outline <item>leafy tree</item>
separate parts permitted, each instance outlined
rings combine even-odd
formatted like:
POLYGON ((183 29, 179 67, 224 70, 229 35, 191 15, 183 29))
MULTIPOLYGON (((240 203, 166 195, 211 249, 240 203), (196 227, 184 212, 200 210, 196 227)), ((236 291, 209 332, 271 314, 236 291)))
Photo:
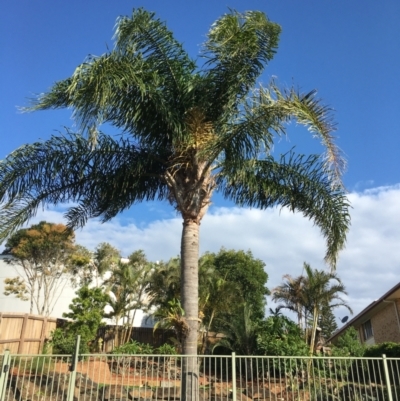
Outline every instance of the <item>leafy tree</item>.
POLYGON ((36 213, 37 207, 69 200, 75 202, 66 215, 70 227, 83 226, 89 217, 100 217, 104 222, 138 202, 156 199, 169 201, 182 217, 183 225, 181 248, 181 301, 190 330, 183 349, 184 354, 195 354, 198 325, 198 271, 199 225, 210 204, 213 193, 217 188, 224 197, 242 206, 265 208, 277 205, 301 212, 319 226, 327 242, 326 260, 334 267, 339 250, 344 246, 349 223, 348 203, 339 180, 344 164, 332 136, 333 127, 328 108, 317 101, 314 90, 303 95, 292 89, 281 91, 275 83, 254 89, 257 79, 276 52, 280 28, 259 11, 232 12, 223 16, 213 24, 199 59, 205 62, 199 68, 162 22, 151 13, 138 8, 131 16, 118 19, 113 50, 99 57, 90 57, 76 69, 71 77, 55 83, 49 92, 39 96, 28 110, 39 110, 68 107, 72 109, 82 133, 53 137, 46 141, 23 146, 10 154, 0 165, 0 217, 2 221, 0 240, 4 238, 36 213), (315 135, 320 137, 327 150, 324 162, 316 155, 307 157, 291 153, 275 160, 271 153, 275 137, 285 134, 285 125, 293 119, 306 126, 315 135), (117 140, 98 131, 103 122, 121 129, 123 135, 117 140))
POLYGON ((19 230, 9 238, 6 244, 4 253, 11 256, 5 261, 13 267, 19 276, 15 278, 9 278, 5 280, 5 295, 13 295, 22 300, 30 300, 30 313, 36 312, 40 315, 49 316, 53 309, 64 287, 69 280, 72 266, 71 257, 76 249, 74 242, 74 232, 62 224, 48 223, 44 221, 34 225, 29 228, 19 230))
MULTIPOLYGON (((181 288, 180 257, 170 259, 167 263, 161 262, 155 265, 149 277, 148 284, 146 291, 149 297, 149 308, 155 308, 154 317, 159 320, 170 319, 174 314, 180 318, 176 320, 181 320, 180 314, 176 315, 176 308, 177 302, 181 308, 180 298, 181 288)), ((206 333, 212 320, 204 315, 209 313, 210 305, 210 295, 211 287, 215 286, 214 291, 218 289, 220 295, 228 295, 223 289, 220 278, 216 273, 213 265, 208 264, 208 257, 201 257, 199 263, 199 269, 198 273, 199 281, 199 313, 198 317, 200 322, 208 327, 206 331, 201 330, 203 344, 202 349, 206 347, 206 333)), ((222 299, 221 302, 214 302, 212 306, 213 310, 218 309, 222 304, 222 299)), ((229 298, 225 298, 223 302, 226 307, 228 307, 229 298)), ((179 346, 183 346, 180 342, 179 346)))
POLYGON ((63 313, 63 317, 70 319, 65 328, 66 337, 76 338, 76 335, 81 335, 81 340, 82 344, 87 344, 94 341, 97 335, 99 328, 105 324, 101 322, 104 316, 104 309, 109 301, 108 295, 104 293, 101 288, 90 288, 86 286, 82 286, 76 293, 77 296, 74 298, 69 306, 69 312, 63 313))
POLYGON ((88 249, 83 246, 77 245, 73 253, 70 258, 71 266, 71 275, 72 273, 71 282, 75 287, 80 286, 87 286, 93 282, 93 254, 88 249))
POLYGON ((291 319, 279 314, 274 314, 263 321, 257 339, 257 347, 259 354, 263 355, 278 356, 306 356, 308 352, 308 347, 305 341, 300 328, 291 319))
POLYGON ((349 327, 338 339, 337 343, 332 349, 332 356, 342 356, 348 357, 350 356, 357 357, 368 356, 365 353, 366 349, 365 345, 361 344, 361 343, 358 337, 358 333, 354 327, 349 327))
POLYGON ((104 274, 108 271, 112 270, 121 260, 121 256, 120 251, 108 243, 100 243, 96 248, 94 254, 93 262, 96 273, 97 283, 98 279, 102 278, 104 274))
POLYGON ((136 280, 132 267, 127 264, 120 261, 113 269, 110 278, 105 281, 104 284, 109 297, 108 304, 112 310, 105 315, 105 317, 115 320, 116 329, 115 332, 116 346, 120 346, 123 341, 122 336, 122 331, 120 328, 121 320, 128 317, 129 313, 134 307, 132 300, 132 291, 131 286, 133 286, 136 280))
POLYGON ((321 334, 325 340, 326 340, 331 337, 331 336, 338 328, 338 326, 336 322, 336 319, 332 311, 332 308, 328 305, 324 305, 321 310, 319 323, 318 324, 321 329, 321 334))
MULTIPOLYGON (((230 287, 235 290, 235 302, 230 305, 228 314, 235 314, 235 307, 242 309, 242 304, 247 304, 252 312, 253 319, 261 319, 265 316, 266 296, 271 294, 266 286, 268 275, 265 271, 265 264, 260 260, 253 257, 251 251, 233 250, 227 250, 223 248, 216 254, 206 254, 209 259, 208 263, 212 264, 219 277, 224 279, 226 283, 230 283, 230 287)), ((214 298, 217 302, 221 295, 218 290, 211 294, 210 300, 210 304, 214 303, 214 298)), ((224 319, 229 320, 228 315, 224 319)))

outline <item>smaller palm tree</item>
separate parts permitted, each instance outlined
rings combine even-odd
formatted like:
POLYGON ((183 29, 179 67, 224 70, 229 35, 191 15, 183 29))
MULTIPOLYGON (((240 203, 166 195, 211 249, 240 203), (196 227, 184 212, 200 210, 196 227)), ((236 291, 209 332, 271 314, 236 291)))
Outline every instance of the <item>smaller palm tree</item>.
POLYGON ((320 315, 323 309, 328 307, 332 309, 342 306, 348 309, 352 315, 353 311, 341 295, 348 295, 344 285, 336 273, 322 270, 312 269, 309 264, 304 263, 304 269, 306 273, 306 278, 303 290, 306 307, 311 312, 312 322, 310 348, 310 355, 314 353, 316 331, 320 315))
POLYGON ((175 344, 181 353, 182 349, 183 342, 187 335, 190 328, 186 321, 185 317, 185 313, 179 299, 173 299, 167 302, 169 306, 158 309, 154 314, 154 316, 157 321, 154 327, 154 331, 160 327, 169 330, 173 330, 176 336, 177 344, 175 344))
POLYGON ((316 330, 322 310, 327 308, 332 309, 342 306, 346 308, 352 313, 351 308, 340 295, 347 295, 345 287, 335 272, 312 269, 309 264, 305 263, 303 267, 306 274, 294 278, 289 275, 284 275, 285 282, 272 291, 272 297, 273 301, 284 302, 277 307, 278 310, 285 308, 294 312, 297 314, 299 327, 304 330, 306 340, 308 340, 311 320, 310 354, 314 352, 316 330))
POLYGON ((109 305, 113 310, 104 317, 114 319, 116 324, 116 346, 119 346, 123 342, 122 333, 121 320, 127 319, 131 310, 135 308, 135 305, 132 290, 138 278, 131 265, 119 261, 113 268, 111 272, 111 276, 103 283, 110 298, 109 305))
POLYGON ((297 315, 298 323, 299 328, 302 329, 306 326, 303 319, 307 319, 307 311, 305 307, 304 291, 305 277, 301 275, 295 278, 288 274, 283 275, 284 283, 277 287, 272 290, 272 300, 276 302, 284 302, 277 306, 276 311, 278 312, 282 309, 287 309, 293 312, 297 315))

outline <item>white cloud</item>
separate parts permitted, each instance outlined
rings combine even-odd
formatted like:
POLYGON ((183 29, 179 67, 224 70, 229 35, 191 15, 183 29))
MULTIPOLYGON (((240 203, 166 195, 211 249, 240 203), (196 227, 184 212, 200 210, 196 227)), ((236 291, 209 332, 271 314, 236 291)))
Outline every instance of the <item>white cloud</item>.
MULTIPOLYGON (((266 210, 214 207, 203 220, 200 233, 201 253, 207 251, 216 252, 221 248, 251 250, 254 256, 264 261, 269 275, 268 287, 273 288, 281 283, 283 274, 301 275, 304 260, 319 269, 327 267, 323 261, 325 250, 324 241, 317 227, 300 215, 291 213, 287 210, 273 209, 266 210)), ((370 189, 360 193, 350 193, 352 224, 348 237, 346 249, 341 253, 337 269, 337 273, 342 279, 349 293, 348 301, 356 314, 371 302, 382 295, 399 281, 400 255, 400 185, 391 187, 385 187, 370 189)), ((143 249, 151 261, 164 260, 179 254, 182 223, 179 217, 156 220, 142 227, 118 218, 102 225, 97 221, 90 221, 83 229, 76 232, 77 242, 92 249, 101 242, 109 242, 122 251, 124 256, 135 250, 143 249)), ((44 220, 57 222, 62 221, 62 212, 54 210, 39 212, 34 221, 44 220)), ((348 312, 339 309, 336 314, 343 317, 348 312)))

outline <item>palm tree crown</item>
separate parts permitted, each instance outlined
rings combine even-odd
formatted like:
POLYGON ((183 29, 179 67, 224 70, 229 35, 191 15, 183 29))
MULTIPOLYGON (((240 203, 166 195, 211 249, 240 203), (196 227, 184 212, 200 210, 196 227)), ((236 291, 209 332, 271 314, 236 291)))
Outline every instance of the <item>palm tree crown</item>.
POLYGON ((195 340, 198 322, 197 298, 198 232, 200 222, 209 206, 213 192, 217 190, 238 205, 265 208, 277 205, 301 212, 318 225, 327 241, 326 260, 334 267, 339 250, 343 248, 349 224, 348 202, 339 181, 345 163, 331 136, 334 129, 328 108, 320 104, 313 91, 303 95, 292 89, 281 91, 274 82, 265 88, 254 89, 256 81, 277 50, 280 27, 259 11, 231 12, 223 16, 212 25, 200 56, 204 63, 200 67, 191 59, 164 24, 151 13, 137 8, 130 17, 123 17, 118 20, 115 36, 115 49, 99 57, 91 56, 77 68, 71 77, 54 84, 50 91, 39 96, 27 110, 39 110, 68 107, 72 109, 80 132, 53 137, 46 141, 22 146, 0 163, 1 241, 36 213, 38 207, 69 201, 75 202, 66 214, 70 227, 83 226, 88 218, 97 217, 105 222, 138 202, 157 199, 169 201, 181 215, 184 221, 181 250, 182 304, 191 329, 184 352, 192 354, 196 352, 195 340), (308 157, 291 153, 276 160, 271 155, 274 136, 285 134, 285 124, 293 118, 320 137, 327 150, 325 161, 314 155, 308 157), (103 122, 121 129, 122 136, 117 139, 98 131, 103 122))

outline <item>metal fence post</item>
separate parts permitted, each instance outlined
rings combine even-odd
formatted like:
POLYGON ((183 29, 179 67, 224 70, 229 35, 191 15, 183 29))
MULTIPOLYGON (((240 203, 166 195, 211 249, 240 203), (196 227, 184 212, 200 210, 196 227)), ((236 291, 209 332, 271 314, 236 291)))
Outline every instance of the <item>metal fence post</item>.
POLYGON ((5 395, 10 367, 10 363, 11 359, 9 350, 5 350, 3 356, 1 367, 0 376, 0 401, 2 401, 5 399, 5 395))
POLYGON ((236 357, 235 352, 232 352, 232 397, 233 401, 235 401, 237 400, 236 395, 236 357))
POLYGON ((382 357, 383 362, 385 379, 387 387, 388 395, 388 401, 393 401, 391 386, 389 372, 386 356, 387 355, 383 354, 382 357))
POLYGON ((67 397, 67 401, 73 401, 74 397, 74 390, 76 382, 76 367, 78 360, 79 355, 80 339, 80 335, 78 335, 76 339, 75 350, 73 355, 72 356, 72 360, 71 365, 69 371, 70 371, 70 375, 68 387, 67 397))

